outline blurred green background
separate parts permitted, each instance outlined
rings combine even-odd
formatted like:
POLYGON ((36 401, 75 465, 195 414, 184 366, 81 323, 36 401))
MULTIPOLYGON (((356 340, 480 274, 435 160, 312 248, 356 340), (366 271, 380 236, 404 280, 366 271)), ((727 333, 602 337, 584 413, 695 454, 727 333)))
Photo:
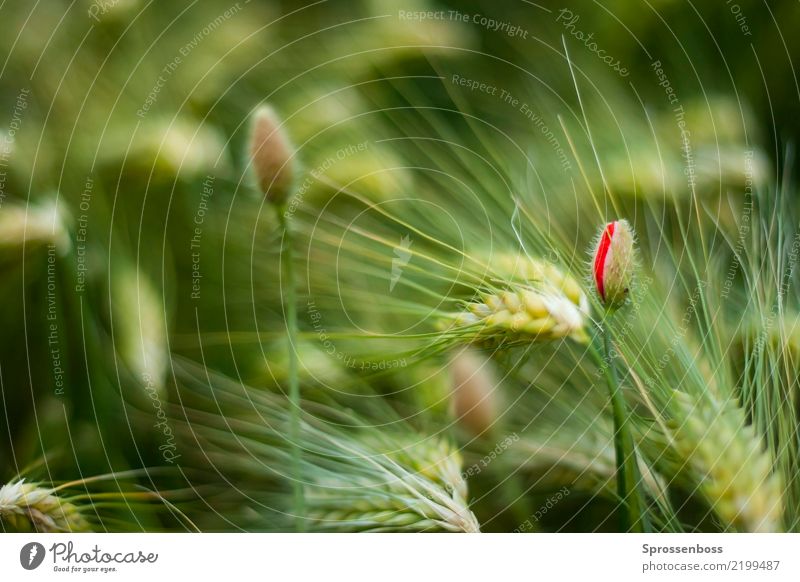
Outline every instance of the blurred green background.
MULTIPOLYGON (((384 139, 423 133, 469 144, 474 138, 447 112, 458 109, 490 124, 493 132, 530 145, 543 180, 552 187, 571 188, 559 169, 563 155, 571 158, 558 116, 574 121, 580 108, 564 52, 565 40, 605 163, 622 165, 612 185, 636 206, 653 184, 684 179, 651 167, 653 149, 680 161, 680 139, 668 90, 677 95, 697 150, 699 171, 712 175, 705 187, 718 193, 742 183, 740 155, 753 150, 758 171, 778 177, 800 132, 800 88, 793 59, 800 57, 800 12, 795 1, 688 2, 683 0, 531 2, 521 0, 438 2, 421 0, 285 2, 266 1, 8 0, 0 8, 0 144, 0 309, 4 330, 0 339, 0 478, 5 482, 22 473, 54 482, 147 468, 107 488, 168 491, 202 529, 273 528, 255 517, 226 512, 225 481, 192 456, 194 443, 177 435, 183 402, 175 389, 173 358, 194 362, 258 388, 279 392, 286 364, 278 261, 280 235, 275 218, 254 186, 247 159, 248 119, 257 105, 268 102, 282 115, 304 170, 321 167, 336 151, 369 141, 369 150, 325 171, 336 183, 353 183, 373 202, 418 191, 419 183, 411 170, 383 171, 404 166, 414 156, 384 139), (502 94, 535 107, 566 153, 556 151, 502 94)), ((185 527, 162 507, 132 508, 122 505, 105 527, 157 530, 185 527)), ((570 498, 561 517, 551 515, 550 529, 598 530, 609 505, 570 498)), ((316 182, 303 193, 302 208, 347 215, 325 187, 316 182)), ((500 518, 497 529, 510 529, 516 517, 500 518)), ((682 188, 665 188, 677 199, 682 188)))

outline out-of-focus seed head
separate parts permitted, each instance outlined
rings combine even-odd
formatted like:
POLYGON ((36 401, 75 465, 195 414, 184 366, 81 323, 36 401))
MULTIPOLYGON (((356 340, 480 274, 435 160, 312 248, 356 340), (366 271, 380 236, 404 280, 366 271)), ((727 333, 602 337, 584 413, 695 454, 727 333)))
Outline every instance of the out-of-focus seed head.
POLYGON ((284 205, 290 195, 292 182, 295 174, 293 149, 278 116, 270 106, 261 106, 254 115, 251 124, 250 153, 252 164, 259 189, 270 203, 279 206, 284 205))
POLYGON ((451 396, 455 415, 461 425, 474 435, 479 436, 489 432, 497 420, 498 414, 497 382, 490 368, 491 363, 477 351, 470 349, 465 349, 460 351, 452 357, 450 364, 452 376, 452 389, 451 396))

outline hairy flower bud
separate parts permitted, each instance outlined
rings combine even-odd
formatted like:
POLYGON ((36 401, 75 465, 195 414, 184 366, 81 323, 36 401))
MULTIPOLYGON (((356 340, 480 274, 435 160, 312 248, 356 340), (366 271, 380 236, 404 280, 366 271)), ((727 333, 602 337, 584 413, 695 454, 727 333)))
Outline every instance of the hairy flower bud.
POLYGON ((289 197, 291 186, 294 176, 294 164, 293 151, 287 135, 281 126, 281 121, 271 107, 263 106, 256 111, 251 124, 250 155, 258 186, 261 191, 270 203, 279 206, 284 204, 289 197))
POLYGON ((596 288, 603 304, 610 309, 616 309, 623 305, 628 297, 633 280, 635 266, 634 233, 629 223, 624 219, 608 223, 603 227, 594 252, 593 267, 593 276, 596 288))

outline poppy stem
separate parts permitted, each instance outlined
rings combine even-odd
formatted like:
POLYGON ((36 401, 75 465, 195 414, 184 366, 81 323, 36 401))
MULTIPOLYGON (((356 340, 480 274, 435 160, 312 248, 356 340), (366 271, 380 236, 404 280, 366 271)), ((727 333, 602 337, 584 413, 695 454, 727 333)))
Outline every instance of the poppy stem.
POLYGON ((605 325, 600 327, 604 342, 605 356, 604 368, 611 400, 614 422, 614 441, 615 445, 617 493, 620 501, 620 526, 622 531, 643 532, 649 529, 643 510, 643 499, 639 490, 641 481, 638 469, 634 442, 629 425, 629 411, 622 392, 615 362, 611 336, 611 313, 607 313, 605 325))
POLYGON ((286 213, 285 205, 275 207, 283 230, 283 243, 281 249, 281 261, 284 271, 284 281, 282 287, 285 297, 289 371, 288 375, 290 408, 289 433, 288 437, 291 449, 293 504, 293 510, 297 532, 303 532, 305 528, 305 502, 303 486, 302 465, 302 454, 300 440, 300 425, 301 405, 299 383, 297 346, 298 332, 295 282, 292 247, 292 233, 286 213))

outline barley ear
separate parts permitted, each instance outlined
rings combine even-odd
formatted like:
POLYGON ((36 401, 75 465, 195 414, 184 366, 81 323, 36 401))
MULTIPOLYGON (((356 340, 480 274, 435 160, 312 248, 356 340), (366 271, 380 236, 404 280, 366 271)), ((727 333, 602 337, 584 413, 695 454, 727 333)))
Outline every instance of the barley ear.
POLYGON ((13 529, 21 531, 33 530, 42 533, 67 532, 83 532, 90 531, 90 527, 78 506, 62 499, 54 493, 53 489, 45 488, 19 480, 0 487, 0 522, 6 523, 13 529))
POLYGON ((458 333, 462 333, 467 340, 479 342, 526 341, 543 341, 570 338, 580 342, 585 342, 587 338, 586 328, 587 316, 581 305, 577 305, 565 294, 557 288, 536 288, 525 285, 510 284, 508 290, 483 293, 476 300, 465 303, 465 309, 459 313, 451 314, 451 329, 458 333))
POLYGON ((684 459, 686 469, 693 474, 697 488, 709 504, 726 529, 745 532, 777 532, 782 530, 781 519, 783 508, 782 493, 783 489, 780 475, 772 470, 772 459, 752 426, 746 423, 744 411, 733 402, 719 400, 710 394, 697 396, 675 391, 671 403, 677 415, 669 424, 674 431, 675 447, 684 459))

